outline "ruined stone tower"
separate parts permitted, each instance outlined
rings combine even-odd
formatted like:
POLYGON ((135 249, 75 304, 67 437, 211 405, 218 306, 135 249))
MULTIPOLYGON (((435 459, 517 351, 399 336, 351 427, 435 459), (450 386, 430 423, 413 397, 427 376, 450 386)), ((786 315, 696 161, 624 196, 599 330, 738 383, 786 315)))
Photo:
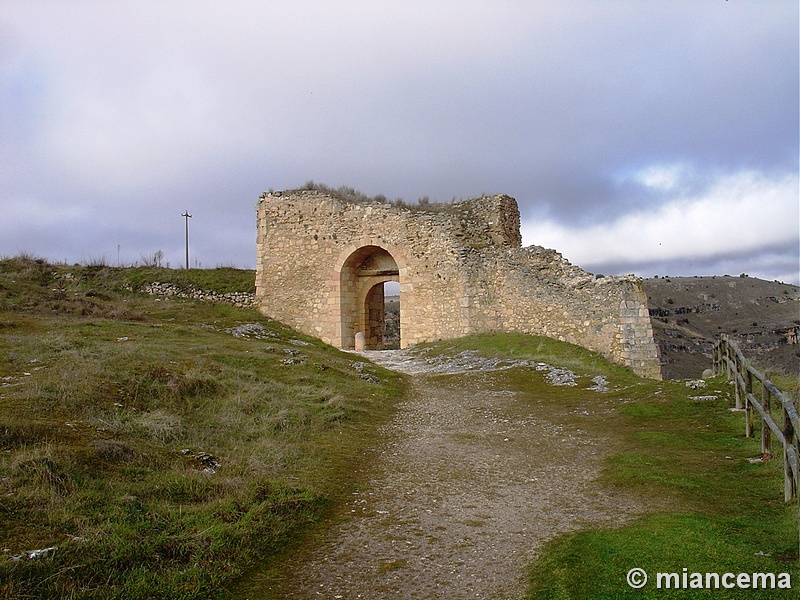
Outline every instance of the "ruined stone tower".
POLYGON ((354 348, 362 339, 365 348, 381 349, 383 331, 383 284, 388 281, 399 282, 401 348, 420 342, 494 331, 519 332, 552 337, 591 349, 645 377, 661 378, 660 363, 641 280, 632 276, 598 278, 569 263, 559 253, 536 246, 522 248, 518 204, 510 196, 498 195, 443 205, 399 206, 374 201, 351 202, 314 189, 264 193, 257 204, 258 222, 256 292, 261 312, 305 333, 342 348, 354 348))

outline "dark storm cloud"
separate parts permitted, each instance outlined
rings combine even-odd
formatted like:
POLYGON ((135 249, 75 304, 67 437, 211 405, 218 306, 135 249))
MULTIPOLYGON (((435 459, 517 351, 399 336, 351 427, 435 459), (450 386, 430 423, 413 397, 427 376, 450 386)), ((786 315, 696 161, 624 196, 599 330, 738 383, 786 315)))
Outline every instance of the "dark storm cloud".
MULTIPOLYGON (((573 241, 592 238, 592 260, 624 266, 617 257, 638 254, 630 226, 653 227, 648 215, 678 232, 658 231, 683 243, 662 259, 693 265, 730 251, 679 232, 689 229, 681 215, 705 215, 708 205, 753 206, 753 189, 767 191, 776 222, 757 218, 764 241, 779 233, 784 260, 796 259, 797 221, 795 217, 798 150, 798 2, 602 2, 218 2, 56 3, 14 0, 0 6, 0 254, 26 249, 56 259, 80 260, 97 254, 129 261, 162 248, 173 266, 182 263, 183 210, 191 211, 196 260, 205 266, 223 264, 254 265, 254 204, 262 190, 301 187, 308 179, 411 200, 424 196, 441 201, 503 191, 519 200, 527 243, 561 243, 566 257, 581 265, 587 252, 573 241)), ((756 243, 747 246, 747 257, 767 257, 756 243)))

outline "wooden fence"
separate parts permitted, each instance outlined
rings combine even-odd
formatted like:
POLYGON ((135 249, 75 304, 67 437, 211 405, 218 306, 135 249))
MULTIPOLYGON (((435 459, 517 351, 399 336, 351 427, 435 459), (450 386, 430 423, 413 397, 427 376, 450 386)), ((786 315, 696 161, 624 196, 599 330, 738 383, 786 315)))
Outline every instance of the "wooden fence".
POLYGON ((762 459, 772 458, 771 443, 773 433, 782 447, 784 470, 784 500, 788 502, 797 497, 800 466, 798 464, 798 435, 800 435, 800 418, 791 393, 781 391, 763 374, 751 366, 735 343, 723 334, 719 341, 715 343, 713 353, 713 370, 715 375, 726 374, 728 379, 735 381, 736 408, 745 410, 745 433, 747 437, 753 437, 753 407, 761 417, 761 449, 762 459), (773 411, 781 413, 781 425, 778 425, 773 417, 773 411), (760 399, 755 396, 760 390, 760 399))

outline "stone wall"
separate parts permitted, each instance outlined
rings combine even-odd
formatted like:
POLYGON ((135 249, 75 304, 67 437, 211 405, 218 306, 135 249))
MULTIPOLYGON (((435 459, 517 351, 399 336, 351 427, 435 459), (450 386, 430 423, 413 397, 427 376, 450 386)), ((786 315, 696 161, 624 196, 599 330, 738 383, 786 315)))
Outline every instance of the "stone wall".
POLYGON ((515 199, 503 194, 430 207, 397 206, 376 202, 348 202, 315 190, 264 193, 257 206, 258 219, 256 292, 261 312, 338 347, 354 348, 355 334, 362 331, 368 348, 382 348, 383 314, 377 308, 383 297, 382 284, 387 281, 400 282, 400 346, 491 331, 523 332, 553 337, 595 350, 647 377, 660 378, 660 364, 641 280, 632 276, 598 278, 572 265, 556 252, 535 246, 521 248, 519 213, 515 199))
POLYGON ((203 290, 191 285, 183 287, 171 283, 157 282, 145 283, 141 288, 141 291, 152 295, 163 296, 171 296, 202 301, 219 304, 228 304, 240 308, 255 308, 258 303, 255 295, 247 292, 238 292, 220 293, 207 290, 203 290))

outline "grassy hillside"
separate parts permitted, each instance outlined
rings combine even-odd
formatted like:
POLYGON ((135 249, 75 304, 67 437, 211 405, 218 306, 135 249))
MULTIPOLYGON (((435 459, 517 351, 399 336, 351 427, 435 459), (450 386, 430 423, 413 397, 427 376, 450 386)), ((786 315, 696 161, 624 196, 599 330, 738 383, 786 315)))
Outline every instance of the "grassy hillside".
POLYGON ((302 526, 324 517, 327 505, 353 485, 359 464, 369 460, 366 443, 402 393, 403 380, 396 374, 362 362, 248 310, 183 300, 154 298, 134 291, 145 281, 175 281, 218 291, 252 291, 252 273, 226 269, 181 271, 52 265, 22 257, 0 261, 0 539, 0 597, 206 598, 222 588, 226 582, 278 549, 302 526))
MULTIPOLYGON (((222 292, 252 291, 253 272, 224 269, 183 271, 54 265, 20 256, 0 263, 0 598, 208 598, 258 562, 261 568, 312 524, 326 521, 333 504, 350 493, 370 467, 376 431, 390 416, 405 387, 403 378, 293 331, 253 311, 172 298, 156 298, 135 291, 154 280, 222 292)), ((730 412, 730 386, 717 379, 698 392, 681 381, 647 382, 579 347, 530 336, 495 335, 453 340, 419 348, 431 356, 476 350, 486 356, 534 359, 571 369, 584 376, 604 375, 610 384, 599 421, 576 412, 576 426, 613 432, 619 443, 599 483, 653 500, 654 513, 617 530, 587 530, 558 538, 546 546, 531 570, 530 598, 671 597, 665 591, 627 589, 624 574, 634 566, 655 570, 789 571, 798 582, 796 505, 783 505, 781 461, 749 462, 759 453, 757 441, 743 438, 743 416, 730 412)), ((505 376, 537 402, 572 402, 584 390, 535 384, 525 370, 511 369, 505 376)), ((652 292, 650 306, 690 307, 699 290, 652 292)), ((703 312, 687 311, 665 317, 687 319, 690 329, 709 336, 718 325, 703 323, 703 312)), ((766 312, 758 312, 764 327, 772 328, 766 312)))

